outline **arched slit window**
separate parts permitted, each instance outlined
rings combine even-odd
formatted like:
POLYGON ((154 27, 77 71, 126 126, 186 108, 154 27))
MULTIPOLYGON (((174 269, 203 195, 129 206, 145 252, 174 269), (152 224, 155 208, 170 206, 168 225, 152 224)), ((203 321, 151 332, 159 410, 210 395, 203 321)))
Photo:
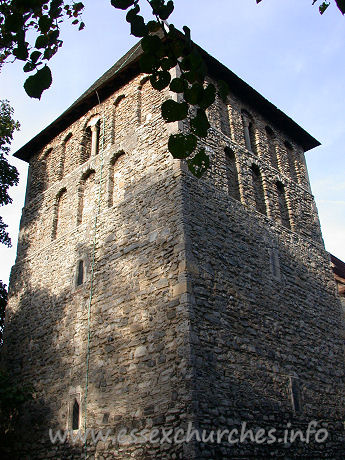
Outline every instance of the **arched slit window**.
POLYGON ((90 158, 91 154, 92 135, 90 126, 89 126, 85 129, 82 142, 82 148, 81 163, 85 162, 90 158))
POLYGON ((97 155, 99 151, 99 145, 100 125, 100 121, 98 116, 94 116, 88 123, 85 129, 82 142, 81 157, 81 163, 83 163, 93 156, 97 155))
POLYGON ((112 207, 118 200, 123 192, 124 188, 123 176, 120 165, 121 165, 125 157, 124 158, 125 151, 118 151, 113 157, 110 163, 109 174, 108 199, 108 207, 112 207))
POLYGON ((64 230, 66 231, 64 224, 67 218, 66 213, 66 207, 67 189, 63 187, 57 195, 55 204, 54 209, 53 223, 52 234, 52 239, 56 239, 61 232, 62 234, 64 230))
POLYGON ((238 178, 238 174, 236 164, 236 160, 234 152, 227 146, 224 150, 225 153, 226 169, 228 192, 230 196, 237 200, 240 200, 240 196, 238 178))
MULTIPOLYGON (((121 109, 119 107, 126 97, 126 95, 122 94, 118 96, 117 96, 114 102, 113 109, 112 130, 112 142, 114 143, 116 140, 116 135, 118 126, 117 126, 120 119, 119 113, 121 109)), ((141 106, 141 93, 140 95, 140 108, 141 106)))
POLYGON ((225 102, 219 97, 220 117, 220 126, 222 133, 229 137, 231 137, 231 129, 230 122, 229 107, 226 102, 225 102))
POLYGON ((77 286, 79 286, 83 284, 84 280, 84 265, 83 260, 81 260, 78 262, 77 273, 77 286))
POLYGON ((261 213, 265 215, 266 215, 266 208, 264 190, 263 186, 262 177, 258 166, 254 164, 253 164, 251 169, 252 171, 253 187, 255 202, 256 210, 261 213))
POLYGON ((80 415, 80 407, 78 402, 75 398, 72 409, 72 430, 77 430, 79 429, 80 415))
POLYGON ((265 128, 268 146, 268 151, 271 162, 271 165, 276 169, 278 169, 277 153, 276 148, 276 140, 275 135, 272 129, 268 126, 265 127, 265 128))
POLYGON ((277 182, 276 185, 277 188, 278 202, 280 213, 280 218, 282 225, 289 229, 291 228, 289 216, 288 208, 286 200, 285 188, 283 184, 281 182, 277 182))
POLYGON ((97 197, 97 191, 95 177, 95 170, 87 170, 83 175, 79 187, 79 193, 78 191, 79 198, 77 220, 77 225, 81 224, 88 219, 94 216, 95 204, 97 197))
POLYGON ((290 175, 290 177, 293 181, 297 181, 296 167, 295 164, 295 153, 292 146, 289 142, 285 142, 284 145, 286 149, 287 158, 290 175))
POLYGON ((252 117, 247 111, 243 110, 242 111, 242 116, 244 133, 245 145, 248 150, 256 154, 257 152, 255 129, 252 117))
POLYGON ((63 177, 64 177, 65 173, 69 173, 71 169, 71 163, 73 163, 72 158, 72 154, 70 146, 70 141, 72 137, 72 133, 69 133, 64 140, 61 147, 61 155, 60 160, 58 177, 60 181, 63 177))
POLYGON ((290 376, 290 392, 292 404, 293 409, 295 413, 300 413, 302 410, 302 402, 300 384, 299 379, 295 377, 290 376))

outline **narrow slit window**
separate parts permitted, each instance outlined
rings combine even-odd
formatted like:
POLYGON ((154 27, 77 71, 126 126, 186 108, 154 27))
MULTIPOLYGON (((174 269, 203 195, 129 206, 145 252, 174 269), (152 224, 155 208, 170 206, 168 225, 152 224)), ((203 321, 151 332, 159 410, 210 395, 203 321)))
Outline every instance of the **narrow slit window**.
POLYGON ((276 186, 277 187, 278 203, 280 212, 280 216, 281 224, 285 227, 289 229, 291 229, 289 214, 286 198, 285 188, 283 184, 277 181, 276 186))
POLYGON ((247 111, 243 110, 242 113, 242 119, 243 123, 244 135, 245 145, 247 149, 255 154, 257 154, 256 142, 255 129, 252 117, 247 111))
POLYGON ((226 171, 228 191, 229 195, 236 199, 236 200, 240 201, 240 195, 238 179, 238 174, 236 166, 236 161, 234 152, 230 148, 226 147, 224 150, 225 154, 226 167, 226 171))
POLYGON ((79 404, 75 398, 73 405, 72 412, 72 430, 78 430, 79 428, 80 410, 79 404))
POLYGON ((302 411, 301 394, 299 379, 295 377, 290 377, 290 388, 292 404, 295 413, 299 413, 302 411))
POLYGON ((271 165, 276 169, 278 169, 278 162, 277 157, 276 146, 275 141, 276 143, 275 135, 272 129, 268 126, 266 126, 265 131, 266 129, 266 133, 268 145, 268 151, 271 162, 271 165))
POLYGON ((82 260, 81 259, 78 263, 77 280, 77 286, 79 286, 83 284, 84 280, 84 264, 82 260))
POLYGON ((266 215, 266 207, 264 190, 263 186, 262 177, 260 172, 259 167, 254 164, 253 164, 251 169, 252 173, 253 187, 255 202, 256 210, 262 214, 266 215))

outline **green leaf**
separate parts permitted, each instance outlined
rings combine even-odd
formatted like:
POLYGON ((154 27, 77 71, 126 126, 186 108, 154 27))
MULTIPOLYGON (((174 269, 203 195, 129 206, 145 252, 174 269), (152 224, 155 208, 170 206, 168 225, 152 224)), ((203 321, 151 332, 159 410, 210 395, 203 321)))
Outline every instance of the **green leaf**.
POLYGON ((38 51, 33 51, 35 52, 32 52, 30 56, 31 62, 35 64, 41 55, 42 53, 38 51))
POLYGON ((186 81, 181 78, 175 78, 171 81, 170 86, 170 90, 176 93, 183 93, 188 87, 188 85, 186 81))
POLYGON ((167 4, 159 8, 159 12, 158 14, 161 20, 167 20, 173 11, 174 9, 174 4, 172 0, 169 0, 167 4))
POLYGON ((329 6, 330 4, 330 2, 328 2, 324 1, 319 7, 319 11, 321 15, 324 13, 329 6))
POLYGON ((183 76, 188 82, 192 84, 193 83, 197 81, 199 81, 199 82, 203 80, 203 76, 200 76, 196 71, 192 70, 184 73, 183 76))
POLYGON ((203 88, 203 91, 201 100, 199 103, 200 108, 204 109, 205 110, 211 105, 214 103, 216 94, 216 90, 215 86, 211 83, 205 88, 203 88))
POLYGON ((203 93, 203 88, 201 84, 199 83, 194 83, 191 88, 185 90, 184 95, 184 97, 187 103, 194 105, 198 104, 202 99, 203 93))
POLYGON ((131 24, 131 34, 136 37, 143 37, 148 34, 147 33, 147 27, 146 25, 143 17, 139 15, 137 15, 132 19, 131 24))
POLYGON ((178 58, 183 56, 185 51, 185 43, 180 39, 173 39, 170 43, 171 48, 175 57, 178 58))
POLYGON ((162 46, 162 43, 160 38, 156 35, 148 35, 143 38, 142 37, 141 44, 142 48, 145 53, 151 53, 155 54, 159 51, 162 46))
POLYGON ((30 77, 26 80, 24 84, 24 88, 26 92, 30 97, 40 99, 43 91, 49 88, 52 82, 52 76, 49 67, 45 65, 42 69, 38 70, 36 74, 30 77))
POLYGON ((168 144, 168 148, 173 157, 179 159, 184 159, 188 157, 192 153, 196 147, 197 143, 197 137, 192 134, 187 134, 178 133, 180 134, 170 135, 168 144))
POLYGON ((199 151, 192 159, 188 160, 187 161, 188 167, 191 172, 195 177, 200 178, 201 178, 204 173, 206 172, 209 167, 210 161, 208 156, 206 153, 204 148, 203 148, 199 150, 199 151))
POLYGON ((23 18, 21 14, 16 12, 15 13, 7 15, 5 23, 5 29, 9 30, 13 32, 17 32, 21 29, 23 22, 23 18))
POLYGON ((147 25, 149 32, 153 33, 158 31, 161 27, 159 23, 156 21, 150 20, 147 25))
POLYGON ((162 59, 160 64, 161 64, 162 69, 167 71, 176 66, 177 62, 177 60, 170 57, 167 57, 162 59))
POLYGON ((39 19, 38 24, 40 30, 43 34, 49 31, 51 26, 52 26, 53 20, 53 19, 46 15, 42 15, 39 19))
POLYGON ((37 37, 35 44, 35 48, 40 49, 45 48, 48 44, 48 40, 47 36, 43 35, 41 35, 37 37))
POLYGON ((26 60, 28 56, 28 50, 26 46, 21 45, 14 49, 13 48, 13 52, 12 52, 15 57, 20 60, 26 60))
POLYGON ((30 72, 36 68, 36 64, 35 64, 31 62, 27 62, 23 67, 23 71, 26 72, 30 72))
POLYGON ((160 65, 160 61, 155 55, 151 54, 143 54, 141 57, 139 62, 141 70, 144 73, 152 73, 158 69, 160 65))
POLYGON ((223 80, 219 80, 218 83, 218 93, 221 99, 226 103, 227 101, 227 97, 230 91, 229 88, 228 84, 223 80))
POLYGON ((51 30, 48 34, 48 44, 51 45, 56 43, 58 38, 60 34, 60 31, 58 30, 51 30))
POLYGON ((170 73, 167 71, 157 71, 151 75, 150 80, 151 84, 153 88, 160 91, 167 87, 170 83, 171 77, 170 73))
POLYGON ((191 119, 190 123, 192 132, 198 136, 203 138, 207 137, 207 132, 210 127, 207 117, 204 110, 198 108, 196 118, 191 119))
POLYGON ((127 9, 135 3, 135 0, 111 0, 111 5, 118 9, 126 10, 127 9))
POLYGON ((162 104, 161 109, 163 119, 167 122, 172 122, 182 120, 186 118, 188 113, 188 106, 186 102, 179 103, 174 101, 170 99, 166 101, 162 104))
POLYGON ((135 18, 138 14, 140 12, 140 8, 139 5, 135 5, 135 7, 129 10, 126 16, 126 21, 130 23, 131 21, 135 19, 135 18))

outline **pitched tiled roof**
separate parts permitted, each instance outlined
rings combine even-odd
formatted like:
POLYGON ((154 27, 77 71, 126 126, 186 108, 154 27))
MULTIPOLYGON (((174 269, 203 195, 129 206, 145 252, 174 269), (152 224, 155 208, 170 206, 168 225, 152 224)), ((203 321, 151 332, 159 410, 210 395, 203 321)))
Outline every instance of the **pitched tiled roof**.
MULTIPOLYGON (((69 107, 63 114, 16 152, 13 156, 29 162, 30 157, 45 146, 56 136, 98 103, 97 92, 101 101, 106 98, 140 72, 138 59, 142 53, 140 42, 138 42, 69 107)), ((227 81, 232 92, 250 106, 260 113, 269 121, 288 135, 303 147, 306 151, 321 144, 296 123, 260 94, 231 71, 201 48, 197 47, 204 57, 211 76, 227 81)))
POLYGON ((338 276, 340 278, 344 280, 344 284, 345 282, 345 263, 339 259, 334 256, 335 255, 330 254, 330 256, 332 264, 334 274, 338 276))

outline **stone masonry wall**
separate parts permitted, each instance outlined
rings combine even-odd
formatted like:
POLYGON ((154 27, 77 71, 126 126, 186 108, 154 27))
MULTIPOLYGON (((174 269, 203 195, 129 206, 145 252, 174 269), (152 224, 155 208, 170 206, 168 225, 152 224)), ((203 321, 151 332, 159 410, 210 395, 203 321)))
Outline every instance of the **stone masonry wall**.
MULTIPOLYGON (((243 107, 253 115, 256 133, 258 155, 245 148, 240 106, 232 107, 229 112, 232 136, 222 132, 221 110, 211 113, 213 129, 203 146, 212 158, 210 171, 203 180, 198 181, 185 172, 183 184, 187 255, 188 288, 191 317, 191 344, 193 368, 193 404, 196 426, 208 434, 212 431, 237 429, 240 434, 243 422, 254 431, 260 428, 277 430, 277 438, 282 438, 289 422, 293 430, 302 429, 305 435, 309 421, 315 420, 329 431, 329 438, 325 444, 296 442, 287 445, 277 442, 271 444, 250 442, 229 444, 226 434, 219 445, 212 439, 196 444, 197 458, 341 458, 344 433, 342 422, 344 415, 344 325, 339 302, 336 296, 333 276, 329 267, 329 256, 323 245, 314 201, 311 194, 301 150, 297 145, 293 149, 297 154, 295 164, 297 172, 291 175, 282 147, 286 139, 283 133, 274 132, 279 168, 273 166, 264 137, 266 124, 252 108, 243 107), (262 173, 266 216, 255 209, 254 189, 250 167, 256 164, 262 173), (235 154, 241 200, 232 197, 227 176, 226 148, 235 154), (275 182, 284 183, 291 229, 282 225, 275 182), (292 385, 297 388, 298 395, 292 393, 292 385)), ((223 109, 223 116, 229 116, 223 109)))
MULTIPOLYGON (((325 446, 299 446, 288 453, 319 457, 323 448, 329 458, 336 458, 340 434, 335 423, 344 418, 342 404, 344 383, 343 326, 327 255, 324 249, 315 204, 311 193, 302 149, 234 95, 210 109, 211 131, 204 145, 211 158, 211 170, 199 181, 188 173, 183 162, 172 160, 166 146, 170 130, 184 129, 182 124, 169 128, 160 117, 160 104, 167 94, 154 91, 144 75, 139 75, 56 137, 31 159, 26 201, 21 220, 17 259, 12 270, 3 359, 15 378, 35 384, 35 400, 28 406, 21 433, 23 444, 12 458, 82 458, 83 444, 51 445, 47 428, 72 429, 74 403, 79 404, 79 428, 87 427, 119 433, 120 429, 185 428, 189 422, 208 430, 234 427, 245 421, 258 426, 284 428, 289 420, 302 427, 310 419, 325 420, 335 440, 325 446), (250 120, 250 132, 246 142, 244 116, 250 120), (255 192, 263 204, 259 213, 255 192), (87 320, 91 300, 90 330, 87 320), (88 330, 90 337, 88 373, 88 330)), ((210 442, 122 444, 101 441, 88 447, 88 458, 187 459, 284 457, 287 451, 280 446, 214 444, 210 442)))
MULTIPOLYGON (((30 164, 30 179, 27 198, 22 217, 17 261, 12 269, 4 355, 14 378, 33 383, 37 397, 29 408, 23 424, 24 447, 18 453, 18 458, 81 458, 82 445, 52 445, 48 436, 48 428, 72 429, 73 404, 76 399, 80 406, 80 427, 84 426, 85 406, 87 402, 87 427, 112 431, 116 435, 123 428, 177 427, 190 416, 190 374, 188 330, 188 317, 182 288, 185 275, 185 259, 179 163, 173 163, 166 148, 169 131, 160 115, 161 96, 138 76, 110 98, 84 116, 34 156, 30 164), (93 155, 85 153, 84 133, 89 121, 99 116, 99 150, 93 155), (87 401, 85 397, 88 321, 92 270, 91 335, 87 401), (79 261, 83 261, 83 283, 77 286, 79 261), (96 240, 94 240, 95 216, 99 205, 96 240)), ((97 447, 90 445, 88 452, 91 458, 144 458, 186 458, 188 446, 154 445, 124 445, 98 442, 97 447)))

